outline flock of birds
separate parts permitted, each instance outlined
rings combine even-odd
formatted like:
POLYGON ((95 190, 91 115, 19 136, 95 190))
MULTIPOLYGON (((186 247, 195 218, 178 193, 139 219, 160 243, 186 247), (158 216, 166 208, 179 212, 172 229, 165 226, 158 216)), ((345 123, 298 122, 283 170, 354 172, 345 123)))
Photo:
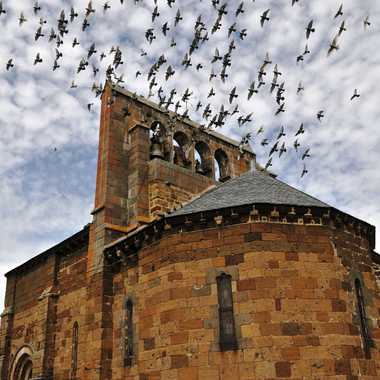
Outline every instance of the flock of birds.
MULTIPOLYGON (((174 19, 159 23, 161 10, 155 0, 151 17, 151 23, 145 31, 146 47, 140 46, 140 55, 151 63, 147 72, 136 71, 134 75, 136 80, 144 78, 147 82, 147 98, 156 97, 159 106, 167 110, 171 109, 181 118, 189 118, 189 102, 194 101, 194 108, 201 120, 201 128, 208 129, 221 127, 235 117, 239 128, 252 122, 253 113, 245 114, 239 110, 238 98, 246 97, 248 102, 267 87, 276 101, 275 116, 286 112, 286 82, 277 64, 273 62, 268 52, 265 56, 255 78, 244 91, 239 91, 234 85, 229 92, 226 100, 215 110, 211 102, 216 95, 215 81, 220 80, 224 84, 228 83, 233 57, 239 42, 245 40, 250 32, 246 29, 238 29, 239 17, 248 10, 244 1, 232 9, 232 5, 227 2, 221 3, 221 0, 210 0, 210 6, 214 13, 214 23, 207 25, 201 13, 196 19, 191 40, 186 52, 180 60, 179 68, 169 61, 163 52, 158 58, 148 56, 146 49, 156 41, 159 33, 168 39, 169 49, 175 49, 177 45, 175 30, 183 20, 180 5, 176 10, 172 7, 180 0, 167 0, 167 6, 175 11, 174 19), (169 91, 164 90, 165 85, 175 75, 180 76, 181 70, 187 70, 191 67, 197 72, 208 69, 210 88, 203 102, 193 96, 193 91, 189 88, 179 95, 174 87, 169 91), (216 47, 209 62, 195 62, 194 53, 209 41, 222 27, 228 13, 233 19, 225 38, 228 42, 228 48, 222 52, 216 47), (159 83, 159 73, 163 76, 165 83, 159 83), (273 67, 270 80, 270 67, 273 67)), ((41 17, 42 7, 37 0, 30 11, 39 21, 34 37, 35 42, 45 37, 55 50, 55 57, 52 68, 53 72, 60 68, 60 61, 63 57, 60 47, 65 42, 65 37, 69 32, 69 25, 81 21, 81 30, 84 34, 92 22, 92 15, 101 11, 105 14, 111 7, 111 1, 104 2, 101 9, 96 9, 90 0, 85 10, 80 11, 71 7, 70 11, 61 9, 55 25, 49 26, 47 20, 41 17)), ((91 62, 94 56, 100 62, 107 57, 113 61, 105 70, 107 80, 121 87, 126 82, 122 74, 117 74, 118 68, 123 67, 125 60, 120 46, 112 46, 108 53, 99 51, 94 41, 87 50, 87 54, 81 58, 76 67, 76 74, 92 69, 94 82, 89 86, 96 97, 100 97, 104 87, 96 82, 95 78, 100 75, 100 68, 91 62)), ((265 169, 270 169, 275 153, 281 158, 288 149, 283 139, 287 133, 282 125, 276 137, 272 142, 263 137, 260 141, 262 147, 268 146, 269 151, 265 169)), ((300 137, 307 129, 302 122, 294 135, 293 146, 302 163, 301 177, 308 173, 305 160, 311 156, 310 147, 306 147, 301 151, 300 137)), ((301 63, 310 52, 308 41, 316 29, 314 21, 310 20, 305 27, 305 50, 294 59, 296 64, 301 63)), ((327 50, 328 57, 339 49, 339 40, 347 29, 343 19, 327 50)), ((244 147, 253 139, 258 140, 260 134, 265 133, 262 126, 255 132, 246 133, 242 138, 239 145, 241 154, 244 154, 244 147)), ((271 9, 267 9, 261 15, 259 21, 262 29, 271 21, 271 9)), ((6 71, 13 71, 17 65, 17 59, 13 57, 7 60, 6 71)), ((29 20, 31 15, 21 12, 18 19, 20 27, 29 20)), ((43 64, 45 58, 38 51, 32 64, 37 65, 43 64)), ((7 10, 4 1, 0 1, 0 17, 7 17, 7 10)), ((74 50, 81 43, 79 35, 69 42, 74 50)), ((343 17, 344 13, 342 3, 333 17, 337 19, 343 17)), ((317 121, 322 122, 325 115, 325 110, 320 110, 315 114, 317 121)), ((371 24, 367 15, 363 20, 363 29, 368 29, 371 24)), ((296 95, 301 95, 305 89, 303 83, 299 82, 296 95)), ((356 88, 352 94, 351 101, 361 96, 356 88)), ((304 0, 291 0, 290 6, 294 6, 304 0)), ((95 102, 88 102, 87 108, 90 112, 95 102)), ((142 4, 143 0, 133 0, 136 7, 142 4)), ((70 88, 74 89, 79 87, 73 79, 70 88)), ((121 4, 125 4, 124 0, 119 0, 121 4)), ((125 115, 129 114, 126 108, 125 115)), ((111 97, 109 104, 113 102, 111 97)))

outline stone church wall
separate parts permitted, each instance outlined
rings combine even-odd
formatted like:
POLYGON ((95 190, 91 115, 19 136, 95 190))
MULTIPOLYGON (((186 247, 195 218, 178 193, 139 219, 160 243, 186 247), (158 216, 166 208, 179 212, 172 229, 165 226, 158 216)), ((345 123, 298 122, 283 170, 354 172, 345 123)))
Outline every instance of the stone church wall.
POLYGON ((121 266, 114 278, 113 323, 113 346, 112 379, 143 380, 208 380, 233 379, 241 380, 282 378, 303 379, 333 378, 338 379, 377 379, 380 375, 380 357, 378 349, 371 349, 372 359, 367 361, 363 352, 356 298, 352 283, 358 275, 363 281, 367 315, 371 336, 377 347, 380 342, 379 315, 380 301, 379 290, 369 264, 368 242, 346 231, 336 231, 327 226, 311 226, 264 223, 250 223, 182 233, 164 237, 161 241, 139 251, 139 265, 121 266), (234 351, 220 352, 219 341, 218 303, 216 278, 222 271, 231 274, 238 350, 234 351), (131 367, 123 366, 124 308, 128 296, 135 302, 133 321, 134 341, 134 357, 131 367))

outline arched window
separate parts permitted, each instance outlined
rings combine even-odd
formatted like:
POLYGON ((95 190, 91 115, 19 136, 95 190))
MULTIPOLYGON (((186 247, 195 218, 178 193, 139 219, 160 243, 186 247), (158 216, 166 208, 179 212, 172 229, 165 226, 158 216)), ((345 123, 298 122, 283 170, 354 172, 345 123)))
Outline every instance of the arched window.
POLYGON ((357 302, 358 314, 359 314, 360 322, 361 333, 363 344, 363 348, 367 359, 370 359, 371 355, 370 350, 371 344, 371 340, 367 322, 364 299, 363 295, 363 291, 361 283, 359 279, 355 279, 355 286, 357 302))
POLYGON ((33 371, 32 351, 29 346, 25 346, 20 349, 16 355, 12 367, 10 380, 28 380, 32 379, 33 371))
POLYGON ((167 134, 166 130, 163 124, 157 121, 152 124, 150 131, 150 155, 151 159, 155 158, 159 158, 168 161, 170 157, 170 149, 168 149, 167 134))
POLYGON ((217 149, 214 156, 215 160, 215 179, 218 181, 222 182, 226 181, 231 178, 229 163, 228 157, 226 153, 221 149, 217 149))
POLYGON ((73 325, 72 332, 72 339, 71 360, 71 378, 72 380, 76 379, 77 375, 78 357, 78 341, 79 327, 77 322, 76 321, 73 325))
POLYGON ((216 279, 217 283, 217 287, 219 312, 219 338, 221 351, 236 350, 238 346, 236 337, 234 316, 233 309, 233 302, 231 280, 231 276, 225 273, 221 273, 216 279))
POLYGON ((133 303, 131 299, 128 299, 125 304, 125 309, 124 332, 124 366, 131 366, 133 357, 133 303))
POLYGON ((196 173, 211 177, 213 173, 212 172, 212 164, 211 153, 209 148, 207 144, 203 142, 197 142, 195 145, 195 169, 196 173))
POLYGON ((178 131, 173 135, 173 147, 174 151, 173 160, 174 164, 176 164, 180 166, 188 168, 191 164, 191 160, 189 158, 189 149, 190 147, 189 140, 186 134, 182 132, 178 131))

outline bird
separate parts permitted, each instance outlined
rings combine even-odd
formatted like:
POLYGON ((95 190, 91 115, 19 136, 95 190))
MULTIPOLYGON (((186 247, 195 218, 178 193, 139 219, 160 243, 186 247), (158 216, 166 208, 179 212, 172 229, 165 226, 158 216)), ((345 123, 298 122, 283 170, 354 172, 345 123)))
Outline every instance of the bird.
POLYGON ((89 1, 89 2, 85 10, 86 10, 85 17, 87 18, 91 13, 95 13, 95 10, 92 5, 92 1, 89 1))
POLYGON ((239 36, 242 41, 247 35, 247 29, 243 29, 239 32, 239 36))
POLYGON ((33 8, 35 16, 41 9, 41 6, 40 8, 38 1, 35 1, 33 8))
POLYGON ((327 55, 330 56, 331 53, 335 50, 339 50, 338 39, 338 35, 336 35, 330 45, 327 55))
POLYGON ((39 64, 37 63, 42 63, 43 60, 42 59, 40 56, 40 55, 39 51, 36 56, 34 61, 34 65, 39 64))
POLYGON ((237 90, 236 85, 231 91, 229 95, 229 103, 231 104, 233 100, 233 99, 238 97, 237 93, 236 95, 237 90))
POLYGON ((298 147, 300 146, 300 142, 299 144, 298 139, 296 139, 293 144, 293 145, 295 149, 297 153, 298 151, 298 147))
POLYGON ((164 35, 165 37, 167 33, 170 29, 168 25, 168 22, 165 22, 162 27, 162 32, 164 35))
POLYGON ((35 36, 35 40, 36 42, 39 38, 44 36, 44 34, 42 32, 42 27, 40 26, 37 30, 35 36))
POLYGON ((108 1, 104 3, 103 8, 103 12, 105 12, 112 7, 108 4, 108 1))
POLYGON ((272 157, 270 157, 265 166, 265 170, 267 170, 271 165, 272 167, 272 157))
POLYGON ((260 23, 262 28, 264 25, 265 21, 269 21, 271 19, 268 16, 268 15, 270 11, 270 9, 266 9, 268 10, 264 11, 260 18, 260 23))
POLYGON ((304 55, 306 55, 310 53, 310 51, 307 43, 305 46, 305 48, 303 54, 304 55))
POLYGON ((345 26, 345 20, 343 20, 339 28, 338 36, 340 36, 344 31, 348 31, 347 30, 345 26))
POLYGON ((152 22, 154 22, 154 21, 158 16, 159 18, 160 13, 158 11, 158 6, 156 6, 153 11, 152 14, 152 22))
POLYGON ((301 124, 295 135, 296 136, 298 136, 304 133, 305 132, 304 128, 304 124, 302 122, 301 124))
POLYGON ((320 122, 322 121, 322 117, 323 119, 325 115, 324 116, 324 112, 325 111, 321 110, 317 113, 317 117, 320 122))
POLYGON ((279 153, 279 157, 281 157, 283 153, 284 153, 288 150, 286 150, 285 142, 283 142, 280 149, 279 153))
POLYGON ((355 99, 355 98, 359 98, 361 95, 359 94, 357 88, 356 90, 355 88, 354 93, 351 97, 350 99, 351 101, 355 99))
POLYGON ((235 13, 235 17, 237 17, 240 15, 238 14, 244 13, 244 9, 243 8, 244 4, 243 0, 239 5, 235 13))
POLYGON ((78 45, 80 45, 80 44, 77 39, 78 38, 74 38, 73 43, 72 41, 72 46, 73 48, 78 45))
POLYGON ((282 139, 281 138, 286 136, 286 134, 283 126, 281 126, 280 131, 278 135, 276 140, 282 139))
POLYGON ((7 13, 5 9, 4 8, 3 3, 4 2, 0 1, 0 17, 2 13, 6 14, 7 13))
POLYGON ((210 75, 209 76, 209 81, 213 80, 212 79, 217 77, 217 76, 212 68, 210 75))
POLYGON ((297 90, 297 95, 299 95, 303 90, 304 92, 304 87, 302 83, 303 82, 299 82, 297 90))
POLYGON ((70 89, 71 88, 76 88, 79 87, 75 84, 74 79, 71 83, 70 89))
POLYGON ((49 42, 54 41, 52 40, 57 38, 57 34, 55 32, 53 28, 51 28, 51 31, 49 37, 49 42))
POLYGON ((308 147, 303 154, 302 156, 302 160, 306 159, 304 158, 309 158, 310 156, 309 151, 310 153, 310 149, 308 147))
POLYGON ((6 66, 6 70, 8 71, 12 68, 14 67, 13 60, 14 59, 10 58, 7 63, 6 66))
POLYGON ((60 65, 58 63, 57 58, 55 61, 54 59, 53 70, 54 71, 60 67, 60 65))
POLYGON ((277 110, 275 114, 276 116, 282 112, 285 112, 285 108, 283 107, 285 107, 285 103, 281 103, 283 104, 280 104, 280 106, 277 110))
POLYGON ((260 126, 256 133, 257 133, 257 135, 264 132, 264 127, 262 126, 260 126))
POLYGON ((270 151, 269 156, 271 156, 274 154, 272 153, 278 152, 278 141, 276 141, 274 145, 272 147, 270 151))
POLYGON ((367 29, 371 24, 369 21, 369 16, 366 16, 363 22, 364 26, 364 29, 367 30, 367 29))
POLYGON ((87 106, 88 111, 91 111, 91 109, 94 103, 88 103, 87 106))
POLYGON ((258 94, 258 90, 256 89, 255 88, 255 81, 253 81, 250 85, 249 89, 248 90, 248 95, 247 99, 250 100, 254 93, 258 94))
POLYGON ((306 38, 309 39, 310 35, 315 32, 315 28, 313 28, 313 20, 311 20, 307 26, 306 31, 306 38))
POLYGON ((301 178, 308 173, 308 169, 307 171, 306 166, 304 163, 303 168, 301 175, 301 178))
POLYGON ((176 27, 181 20, 183 20, 183 17, 182 17, 179 9, 178 9, 175 17, 175 21, 174 26, 176 27))
POLYGON ((341 4, 337 12, 334 17, 335 18, 336 18, 343 15, 343 4, 341 4))
POLYGON ((23 12, 21 12, 19 18, 19 25, 20 27, 23 23, 27 22, 27 20, 24 15, 23 12))
POLYGON ((75 11, 73 7, 71 7, 70 14, 70 22, 73 22, 76 17, 78 17, 78 13, 76 12, 75 11))

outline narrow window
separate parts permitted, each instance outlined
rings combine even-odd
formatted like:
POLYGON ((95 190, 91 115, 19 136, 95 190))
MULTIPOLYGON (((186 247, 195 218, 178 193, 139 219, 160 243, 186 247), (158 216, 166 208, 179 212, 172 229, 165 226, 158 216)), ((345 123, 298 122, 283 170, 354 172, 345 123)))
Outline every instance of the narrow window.
POLYGON ((125 328, 124 335, 125 342, 124 347, 124 366, 131 366, 132 364, 133 352, 133 305, 132 300, 128 299, 126 302, 125 307, 125 323, 124 330, 125 328))
POLYGON ((364 302, 363 292, 360 280, 356 278, 355 283, 356 295, 357 299, 358 309, 360 320, 360 324, 363 346, 366 358, 370 360, 371 354, 370 352, 371 340, 368 327, 366 314, 364 302))
POLYGON ((231 276, 227 274, 223 273, 216 278, 217 282, 218 299, 219 307, 219 325, 220 345, 221 351, 233 350, 237 349, 237 341, 235 331, 235 326, 233 310, 233 303, 231 281, 231 276))
POLYGON ((73 326, 72 333, 72 347, 71 366, 71 379, 76 379, 77 375, 77 369, 78 349, 78 331, 79 327, 77 322, 75 322, 73 326))

